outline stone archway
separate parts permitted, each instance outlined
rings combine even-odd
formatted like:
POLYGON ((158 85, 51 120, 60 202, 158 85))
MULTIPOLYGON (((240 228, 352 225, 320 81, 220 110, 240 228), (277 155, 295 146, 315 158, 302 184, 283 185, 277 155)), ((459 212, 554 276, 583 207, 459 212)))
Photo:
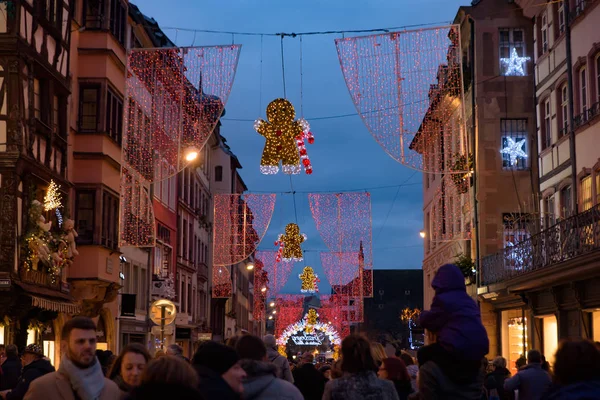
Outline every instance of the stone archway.
POLYGON ((72 317, 64 313, 59 313, 57 317, 54 319, 53 324, 55 340, 55 348, 54 352, 55 364, 55 368, 58 369, 61 360, 62 348, 62 330, 66 322, 72 317))
POLYGON ((108 349, 114 353, 118 352, 117 351, 116 346, 116 338, 115 336, 116 330, 112 313, 109 308, 102 308, 99 313, 99 317, 98 324, 99 324, 101 318, 104 328, 104 332, 108 349))

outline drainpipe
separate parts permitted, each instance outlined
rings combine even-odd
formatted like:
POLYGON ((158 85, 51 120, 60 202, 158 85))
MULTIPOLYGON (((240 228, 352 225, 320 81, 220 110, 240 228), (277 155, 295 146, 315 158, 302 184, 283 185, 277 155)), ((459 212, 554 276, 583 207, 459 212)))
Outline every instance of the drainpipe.
POLYGON ((574 107, 572 58, 570 19, 570 7, 569 0, 564 0, 565 33, 566 49, 567 76, 568 82, 568 92, 569 100, 568 104, 569 112, 569 145, 572 175, 571 173, 572 181, 571 190, 572 198, 572 203, 574 215, 578 213, 578 197, 577 174, 574 121, 574 107))
POLYGON ((477 164, 476 147, 477 143, 476 136, 477 127, 476 110, 476 80, 475 51, 475 22, 472 17, 468 16, 468 18, 470 25, 470 59, 471 87, 472 97, 471 95, 472 120, 471 149, 473 153, 473 173, 472 177, 473 187, 473 226, 472 228, 475 234, 475 259, 476 279, 477 287, 481 286, 480 252, 479 222, 478 213, 477 188, 477 164))

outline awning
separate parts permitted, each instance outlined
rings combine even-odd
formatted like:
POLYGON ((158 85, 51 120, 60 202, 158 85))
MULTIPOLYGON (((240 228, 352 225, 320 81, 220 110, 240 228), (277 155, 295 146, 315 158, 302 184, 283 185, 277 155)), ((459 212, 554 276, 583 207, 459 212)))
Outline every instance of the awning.
POLYGON ((74 314, 79 314, 81 311, 81 307, 76 304, 51 300, 35 296, 31 296, 32 300, 32 306, 37 307, 52 311, 60 312, 73 315, 74 314))

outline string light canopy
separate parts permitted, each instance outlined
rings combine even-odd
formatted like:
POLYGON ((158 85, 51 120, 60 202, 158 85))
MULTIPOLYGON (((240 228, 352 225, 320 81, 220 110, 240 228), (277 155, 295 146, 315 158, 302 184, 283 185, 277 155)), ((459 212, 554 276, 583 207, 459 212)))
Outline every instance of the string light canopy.
POLYGON ((264 174, 275 174, 279 172, 279 165, 281 162, 283 174, 298 174, 303 166, 307 174, 312 174, 312 167, 306 150, 305 141, 310 144, 314 143, 314 137, 310 130, 310 124, 304 119, 295 120, 296 115, 293 105, 287 99, 279 98, 272 101, 266 108, 267 120, 257 119, 254 124, 254 129, 266 139, 260 163, 260 171, 264 174))
POLYGON ((464 130, 464 114, 462 64, 459 25, 452 25, 365 36, 343 38, 335 40, 342 72, 351 97, 358 113, 375 139, 392 158, 406 166, 425 172, 436 173, 447 172, 442 156, 461 150, 453 139, 456 130, 464 130), (441 143, 441 148, 431 146, 435 142, 441 143), (440 141, 440 136, 450 139, 440 141), (436 161, 425 160, 428 156, 436 161))
POLYGON ((301 281, 301 293, 315 293, 319 291, 318 284, 320 280, 318 276, 314 271, 312 267, 306 265, 303 269, 302 273, 298 275, 301 281))
POLYGON ((231 279, 228 266, 241 262, 250 256, 256 249, 267 230, 274 210, 276 194, 217 194, 213 196, 214 210, 213 233, 213 287, 220 285, 218 290, 213 289, 213 297, 229 297, 231 293, 231 279))
MULTIPOLYGON (((257 250, 255 253, 255 259, 260 260, 264 265, 264 271, 266 272, 269 283, 268 288, 268 294, 272 297, 278 296, 288 280, 294 267, 294 261, 277 261, 277 252, 273 251, 269 251, 257 250)), ((254 287, 257 287, 256 282, 254 287)))
POLYGON ((365 192, 353 192, 351 193, 312 193, 308 195, 311 212, 317 229, 321 237, 331 252, 336 253, 354 253, 359 252, 361 256, 361 262, 365 280, 363 288, 363 296, 372 298, 372 273, 366 271, 371 271, 373 266, 372 257, 372 234, 371 201, 370 194, 365 192))
POLYGON ((119 212, 120 210, 119 247, 154 247, 156 243, 155 232, 155 221, 153 209, 149 194, 149 185, 130 172, 128 168, 122 166, 121 177, 120 204, 119 212))
POLYGON ((299 226, 295 223, 288 223, 285 228, 285 234, 280 235, 274 245, 279 246, 278 257, 278 261, 296 261, 298 262, 303 261, 303 255, 301 247, 302 243, 307 240, 307 236, 300 232, 299 226))

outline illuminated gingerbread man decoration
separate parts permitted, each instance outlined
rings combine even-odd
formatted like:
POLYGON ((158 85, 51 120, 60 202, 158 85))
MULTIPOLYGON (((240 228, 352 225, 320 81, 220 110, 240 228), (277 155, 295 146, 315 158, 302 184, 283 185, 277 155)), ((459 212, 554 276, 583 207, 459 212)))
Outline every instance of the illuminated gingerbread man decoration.
POLYGON ((298 174, 301 170, 301 159, 308 175, 313 172, 304 145, 304 139, 307 138, 310 144, 314 142, 314 138, 310 132, 308 122, 303 119, 295 120, 295 111, 293 106, 287 99, 279 98, 272 101, 267 107, 266 111, 268 122, 261 119, 257 120, 254 125, 255 130, 266 139, 259 168, 263 174, 276 174, 279 170, 279 165, 281 161, 283 174, 298 174))
POLYGON ((313 293, 318 292, 318 287, 317 283, 320 282, 318 275, 314 273, 313 267, 305 266, 302 273, 298 277, 302 280, 301 289, 301 293, 313 293))
POLYGON ((294 223, 288 223, 286 226, 284 235, 280 235, 276 245, 280 245, 280 249, 278 253, 278 259, 280 255, 285 262, 296 261, 298 262, 303 260, 303 253, 300 245, 307 239, 306 235, 300 233, 300 229, 298 225, 294 223))

